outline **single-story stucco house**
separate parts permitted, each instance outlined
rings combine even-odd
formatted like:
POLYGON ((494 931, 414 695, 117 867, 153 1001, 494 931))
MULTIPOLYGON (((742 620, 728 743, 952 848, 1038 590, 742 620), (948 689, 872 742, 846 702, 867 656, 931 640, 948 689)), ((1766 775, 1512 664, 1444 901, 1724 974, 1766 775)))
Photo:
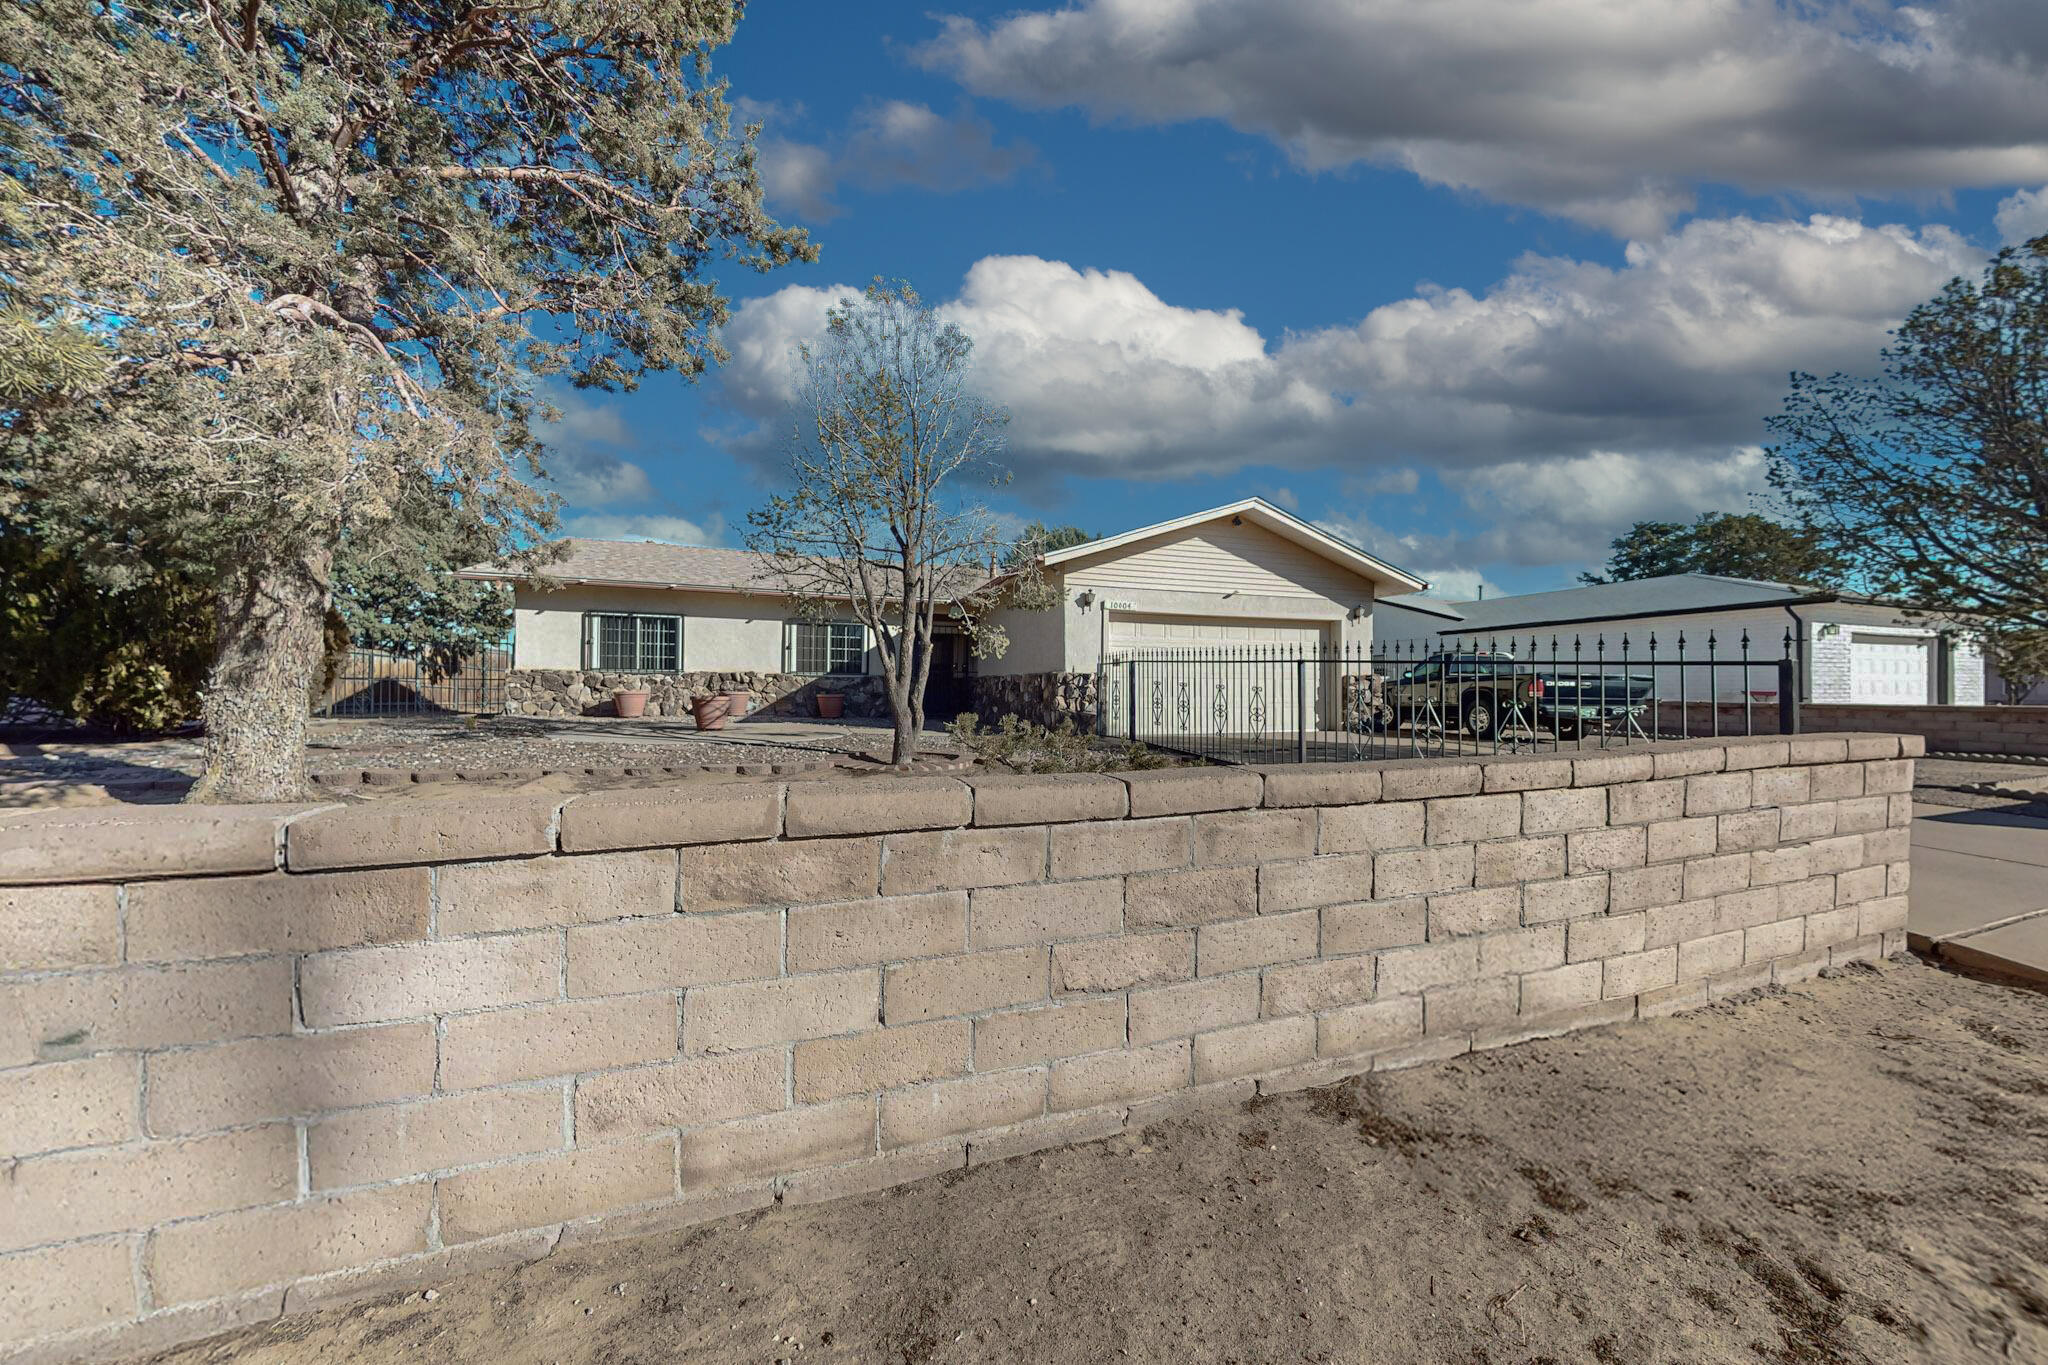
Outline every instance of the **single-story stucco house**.
MULTIPOLYGON (((1122 651, 1276 645, 1364 653, 1372 643, 1376 602, 1426 588, 1424 581, 1261 499, 1248 499, 1046 554, 1042 566, 1059 604, 1043 611, 1007 607, 995 615, 1009 639, 1001 656, 975 660, 955 629, 942 623, 935 639, 926 714, 941 719, 961 711, 1010 712, 1048 723, 1092 714, 1097 670, 1104 656, 1122 651)), ((645 686, 652 694, 652 714, 680 714, 692 695, 743 686, 770 709, 805 710, 816 692, 843 692, 850 714, 882 714, 876 644, 857 620, 801 620, 766 560, 750 551, 577 538, 538 581, 486 564, 463 570, 461 576, 510 582, 515 596, 514 671, 507 685, 507 710, 520 715, 599 711, 622 686, 645 686)))
MULTIPOLYGON (((1567 657, 1576 638, 1588 653, 1602 640, 1611 662, 1626 641, 1637 666, 1645 657, 1653 633, 1661 658, 1671 658, 1683 633, 1688 659, 1702 658, 1710 631, 1723 661, 1735 657, 1745 630, 1755 659, 1780 659, 1789 629, 1804 702, 1897 705, 1983 705, 1986 671, 1980 649, 1969 633, 1918 617, 1896 602, 1796 584, 1689 573, 1456 603, 1413 595, 1379 603, 1376 637, 1381 646, 1414 650, 1499 648, 1519 655, 1546 654, 1554 638, 1567 657)), ((1764 669, 1753 670, 1745 690, 1742 670, 1722 667, 1712 690, 1724 701, 1775 689, 1764 669)), ((1704 700, 1707 669, 1693 670, 1691 695, 1704 700)), ((1664 695, 1676 695, 1676 686, 1667 680, 1664 695)))

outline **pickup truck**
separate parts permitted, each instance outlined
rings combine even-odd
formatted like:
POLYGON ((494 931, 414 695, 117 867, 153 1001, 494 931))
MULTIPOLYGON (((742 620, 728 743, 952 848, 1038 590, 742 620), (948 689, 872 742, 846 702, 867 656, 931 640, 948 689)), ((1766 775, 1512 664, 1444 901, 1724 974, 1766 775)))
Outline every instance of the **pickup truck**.
POLYGON ((1457 726, 1481 741, 1493 738, 1496 728, 1507 722, 1517 701, 1529 722, 1562 737, 1621 722, 1644 711, 1654 688, 1651 676, 1605 671, 1596 666, 1542 668, 1505 653, 1476 652, 1432 655, 1387 680, 1379 715, 1384 724, 1414 724, 1429 716, 1431 705, 1446 727, 1457 726))

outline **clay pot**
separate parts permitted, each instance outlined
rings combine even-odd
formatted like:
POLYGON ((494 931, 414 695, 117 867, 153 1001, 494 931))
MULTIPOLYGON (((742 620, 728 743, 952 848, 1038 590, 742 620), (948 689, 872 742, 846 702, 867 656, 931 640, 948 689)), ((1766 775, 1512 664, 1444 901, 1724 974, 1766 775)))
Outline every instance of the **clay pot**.
POLYGON ((749 712, 751 701, 751 693, 746 691, 729 691, 721 695, 727 704, 727 716, 736 720, 745 718, 749 712))
POLYGON ((843 717, 845 698, 843 694, 831 693, 819 693, 816 697, 817 715, 824 719, 836 719, 843 717))
POLYGON ((651 694, 644 690, 622 690, 615 693, 613 698, 615 714, 622 718, 638 718, 643 716, 651 694))
POLYGON ((697 729, 701 731, 723 729, 727 721, 727 698, 721 695, 711 695, 692 702, 692 710, 697 729))

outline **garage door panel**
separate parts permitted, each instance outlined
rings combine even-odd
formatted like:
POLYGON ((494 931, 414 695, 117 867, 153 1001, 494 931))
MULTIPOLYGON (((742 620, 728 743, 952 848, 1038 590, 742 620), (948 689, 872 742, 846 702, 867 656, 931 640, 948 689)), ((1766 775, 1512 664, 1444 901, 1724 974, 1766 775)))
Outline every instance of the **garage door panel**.
POLYGON ((1899 705, 1926 704, 1929 698, 1929 653, 1926 640, 1884 635, 1855 634, 1851 639, 1851 702, 1899 705))
POLYGON ((1172 661, 1154 666, 1141 665, 1139 710, 1156 713, 1163 728, 1239 734, 1288 731, 1297 728, 1301 683, 1305 683, 1310 720, 1321 714, 1322 668, 1310 666, 1298 683, 1292 658, 1298 653, 1314 656, 1325 646, 1326 628, 1322 623, 1284 620, 1248 621, 1236 618, 1163 616, 1116 613, 1108 621, 1109 651, 1114 655, 1170 654, 1172 661), (1187 721, 1179 720, 1185 705, 1187 721))
POLYGON ((1152 616, 1118 613, 1110 616, 1109 637, 1114 646, 1140 647, 1151 644, 1169 644, 1174 646, 1276 644, 1314 648, 1322 645, 1325 627, 1313 622, 1248 622, 1229 618, 1152 616))

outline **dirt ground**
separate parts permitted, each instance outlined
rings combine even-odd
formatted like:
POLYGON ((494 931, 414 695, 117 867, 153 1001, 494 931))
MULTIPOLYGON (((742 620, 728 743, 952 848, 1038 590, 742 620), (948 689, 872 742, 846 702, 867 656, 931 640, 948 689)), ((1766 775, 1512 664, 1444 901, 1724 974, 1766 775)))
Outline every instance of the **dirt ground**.
POLYGON ((568 1251, 522 1268, 479 1273, 443 1286, 241 1331, 156 1359, 246 1365, 445 1361, 540 1362, 1282 1362, 1825 1362, 2048 1361, 2048 997, 1901 959, 1682 1017, 1541 1042, 1314 1091, 1207 1109, 1107 1142, 1049 1152, 830 1205, 772 1210, 662 1235, 568 1251))

